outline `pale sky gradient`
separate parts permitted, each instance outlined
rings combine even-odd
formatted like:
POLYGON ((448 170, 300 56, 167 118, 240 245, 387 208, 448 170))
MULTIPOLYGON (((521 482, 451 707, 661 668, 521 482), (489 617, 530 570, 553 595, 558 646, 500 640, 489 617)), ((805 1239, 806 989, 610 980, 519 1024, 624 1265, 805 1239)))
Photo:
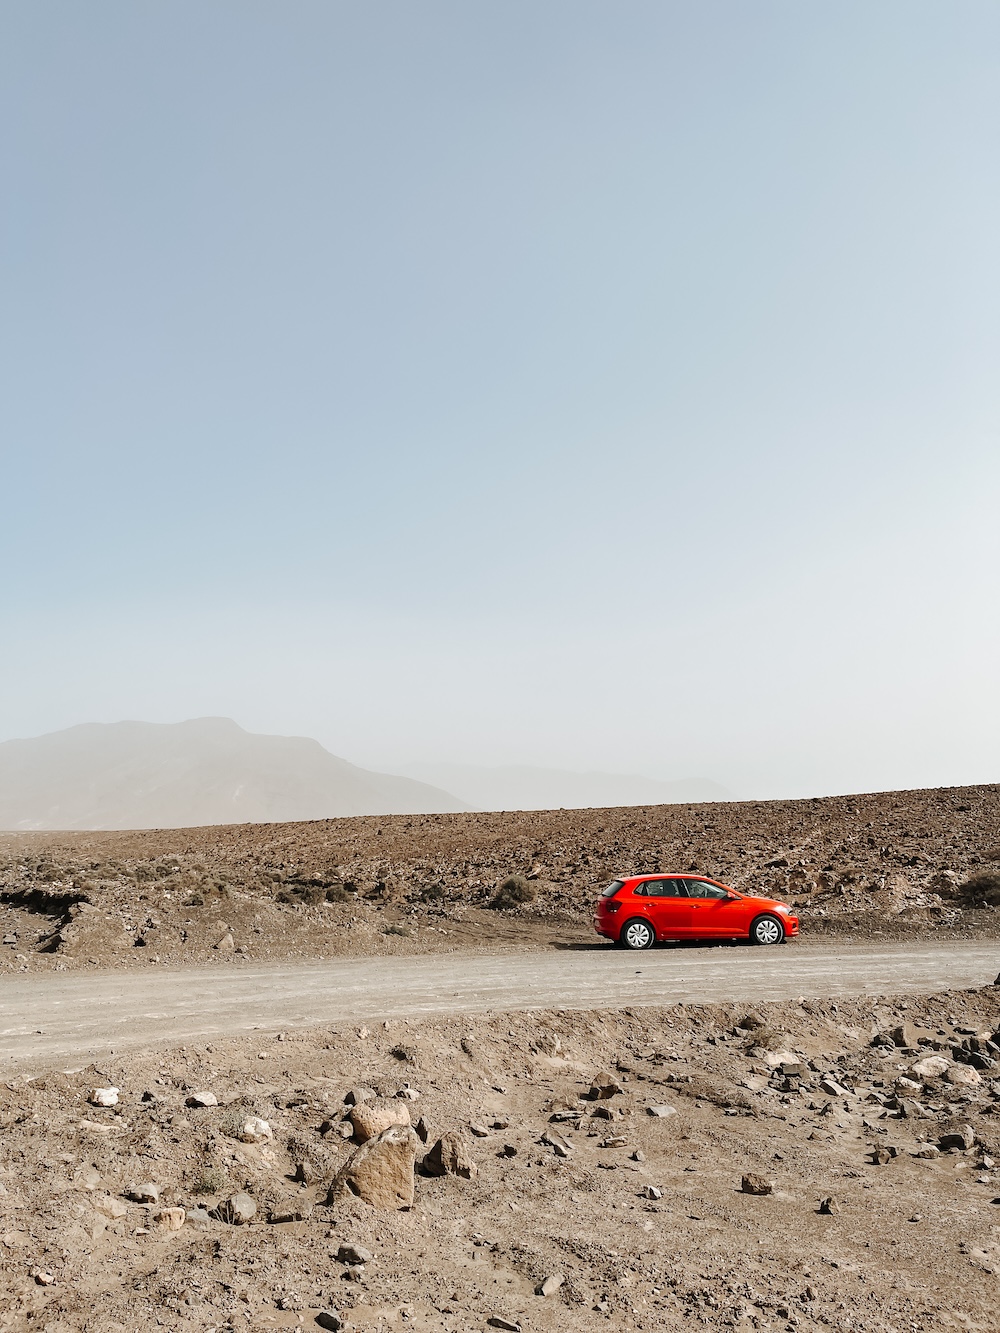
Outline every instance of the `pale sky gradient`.
POLYGON ((410 759, 511 763, 713 778, 744 796, 788 795, 1000 780, 1000 7, 993 2, 725 0, 431 2, 38 0, 0 14, 1 323, 0 740, 90 721, 229 715, 251 730, 311 735, 351 761, 385 769, 410 759))

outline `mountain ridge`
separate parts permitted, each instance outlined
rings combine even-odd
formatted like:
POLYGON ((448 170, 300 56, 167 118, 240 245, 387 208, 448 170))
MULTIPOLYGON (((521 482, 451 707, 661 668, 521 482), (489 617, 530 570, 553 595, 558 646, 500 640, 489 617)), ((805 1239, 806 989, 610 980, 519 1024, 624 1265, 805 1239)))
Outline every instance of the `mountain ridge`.
POLYGON ((87 723, 37 737, 0 742, 0 829, 11 831, 199 827, 218 824, 286 822, 357 815, 443 813, 468 808, 449 793, 415 779, 363 769, 333 755, 312 738, 259 735, 246 731, 231 719, 215 717, 172 723, 121 722, 87 723))

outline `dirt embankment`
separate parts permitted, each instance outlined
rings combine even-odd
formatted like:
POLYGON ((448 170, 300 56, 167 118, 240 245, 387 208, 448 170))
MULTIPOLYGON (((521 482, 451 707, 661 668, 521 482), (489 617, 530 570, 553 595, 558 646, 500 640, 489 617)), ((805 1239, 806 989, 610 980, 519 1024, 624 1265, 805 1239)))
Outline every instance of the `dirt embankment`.
POLYGON ((801 913, 805 933, 859 938, 993 935, 1000 892, 1000 787, 982 786, 825 799, 566 811, 342 819, 299 824, 115 833, 0 834, 0 966, 19 970, 251 959, 448 951, 457 948, 549 947, 553 940, 590 940, 590 906, 599 888, 617 873, 696 869, 742 888, 791 900, 801 913), (508 910, 490 910, 499 886, 510 876, 523 878, 531 899, 508 910))
POLYGON ((0 1282, 6 1295, 0 1326, 12 1333, 123 1333, 160 1327, 207 1330, 285 1327, 442 1330, 676 1329, 693 1325, 742 1329, 995 1330, 1000 1172, 999 989, 989 987, 919 999, 704 1006, 594 1013, 507 1014, 419 1023, 399 1021, 187 1046, 146 1056, 112 1058, 77 1072, 12 1079, 0 1089, 0 1282))

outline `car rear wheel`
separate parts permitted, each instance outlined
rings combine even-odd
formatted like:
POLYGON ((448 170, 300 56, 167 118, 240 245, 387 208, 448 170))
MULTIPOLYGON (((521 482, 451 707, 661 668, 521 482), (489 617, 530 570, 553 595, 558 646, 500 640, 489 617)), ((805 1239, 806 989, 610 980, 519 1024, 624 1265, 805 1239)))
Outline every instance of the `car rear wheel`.
POLYGON ((751 925, 750 932, 750 938, 753 943, 760 945, 771 945, 780 943, 784 938, 785 933, 783 925, 777 917, 765 914, 756 918, 751 925))
POLYGON ((650 948, 655 941, 655 933, 651 925, 646 921, 637 918, 626 922, 620 933, 619 941, 624 947, 635 950, 650 948))

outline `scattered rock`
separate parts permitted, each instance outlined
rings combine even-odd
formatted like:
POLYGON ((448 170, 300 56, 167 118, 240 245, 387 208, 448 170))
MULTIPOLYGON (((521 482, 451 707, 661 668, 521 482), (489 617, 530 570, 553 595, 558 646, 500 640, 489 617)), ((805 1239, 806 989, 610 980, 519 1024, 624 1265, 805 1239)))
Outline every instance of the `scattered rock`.
POLYGON ((490 1132, 483 1124, 476 1122, 471 1122, 469 1128, 472 1134, 479 1138, 484 1138, 489 1137, 490 1132))
POLYGON ((982 1078, 978 1071, 965 1064, 954 1064, 949 1067, 944 1076, 947 1082, 956 1086, 976 1086, 982 1084, 982 1078))
POLYGON ((478 1175, 478 1168, 471 1156, 468 1145, 462 1136, 456 1132, 450 1132, 440 1137, 424 1157, 422 1163, 422 1170, 427 1174, 435 1176, 451 1174, 470 1181, 478 1175))
POLYGON ((238 1192, 218 1205, 212 1211, 211 1215, 223 1223, 239 1226, 248 1224, 256 1214, 256 1203, 252 1196, 245 1192, 238 1192))
POLYGON ((764 1177, 756 1173, 748 1173, 743 1175, 741 1185, 742 1192, 753 1195, 762 1196, 773 1194, 773 1183, 764 1177))
POLYGON ((912 1073, 916 1075, 921 1079, 940 1077, 946 1073, 950 1065, 950 1061, 945 1057, 938 1055, 931 1055, 917 1061, 912 1067, 912 1073))
POLYGON ((663 1190, 659 1187, 649 1185, 645 1191, 645 1197, 651 1200, 660 1200, 663 1196, 663 1190))
POLYGON ((339 1248, 337 1256, 338 1262, 352 1266, 369 1264, 375 1257, 371 1251, 360 1245, 352 1243, 342 1243, 339 1248))
POLYGON ((354 1104, 350 1111, 350 1119, 355 1138, 362 1144, 376 1138, 392 1126, 401 1126, 410 1127, 410 1115, 407 1104, 394 1098, 375 1098, 354 1104))
POLYGON ((185 1105, 190 1108, 203 1108, 214 1107, 218 1105, 218 1100, 215 1094, 209 1091, 199 1091, 188 1096, 185 1100, 185 1105))
POLYGON ((430 1136, 430 1127, 425 1119, 422 1115, 414 1126, 415 1131, 422 1142, 426 1144, 430 1136))
POLYGON ((487 1324, 491 1327, 502 1330, 506 1330, 509 1333, 521 1333, 521 1325, 517 1322, 504 1316, 498 1315, 493 1315, 487 1319, 487 1324))
POLYGON ((666 1118, 678 1114, 677 1109, 671 1105, 665 1104, 651 1105, 646 1107, 646 1111, 649 1116, 660 1118, 666 1118))
POLYGON ((939 1143, 941 1150, 954 1148, 965 1150, 972 1148, 976 1141, 976 1135, 972 1125, 964 1124, 954 1131, 942 1134, 939 1143))
POLYGON ((249 1116, 243 1123, 238 1136, 240 1140, 246 1143, 257 1143, 271 1140, 273 1136, 269 1123, 265 1120, 256 1116, 249 1116))
POLYGON ((167 1230, 180 1230, 184 1225, 186 1218, 186 1210, 182 1207, 170 1207, 158 1211, 154 1216, 154 1222, 167 1230))
POLYGON ((595 1074, 592 1080, 588 1095, 591 1100, 607 1099, 624 1092, 624 1088, 615 1076, 606 1070, 602 1070, 595 1074))
POLYGON ((119 1219, 128 1213, 128 1205, 122 1200, 110 1195, 96 1195, 93 1200, 93 1207, 104 1215, 113 1220, 119 1219))
POLYGON ((315 1322, 319 1327, 332 1333, 339 1333, 347 1327, 339 1316, 333 1312, 327 1311, 321 1311, 315 1318, 315 1322))
POLYGON ((132 1202, 154 1204, 159 1203, 160 1193, 159 1186, 152 1182, 143 1182, 129 1189, 127 1196, 132 1202))
POLYGON ((375 1099, 376 1095, 373 1089, 366 1087, 357 1087, 349 1090, 344 1097, 344 1104, 350 1107, 360 1105, 362 1102, 375 1099))
POLYGON ((555 1295, 564 1284, 565 1278, 563 1274, 556 1273, 548 1276, 537 1286, 535 1290, 537 1295, 544 1297, 549 1297, 555 1295))
POLYGON ((117 1087, 111 1086, 91 1089, 88 1100, 92 1105, 109 1108, 117 1105, 119 1100, 119 1091, 117 1087))
POLYGON ((376 1207, 387 1209, 408 1208, 412 1206, 414 1194, 414 1165, 419 1140, 409 1124, 393 1124, 375 1138, 367 1140, 357 1148, 334 1178, 327 1195, 327 1204, 332 1204, 346 1196, 354 1195, 376 1207))
POLYGON ((837 1214, 841 1211, 840 1206, 836 1199, 832 1195, 822 1199, 819 1206, 819 1213, 827 1215, 833 1215, 837 1214))
POLYGON ((918 1035, 914 1026, 907 1021, 891 1030, 890 1034, 895 1045, 900 1048, 916 1048, 918 1041, 918 1035))
POLYGON ((820 1090, 829 1096, 838 1097, 846 1097, 850 1095, 848 1090, 831 1078, 825 1076, 819 1083, 820 1090))

